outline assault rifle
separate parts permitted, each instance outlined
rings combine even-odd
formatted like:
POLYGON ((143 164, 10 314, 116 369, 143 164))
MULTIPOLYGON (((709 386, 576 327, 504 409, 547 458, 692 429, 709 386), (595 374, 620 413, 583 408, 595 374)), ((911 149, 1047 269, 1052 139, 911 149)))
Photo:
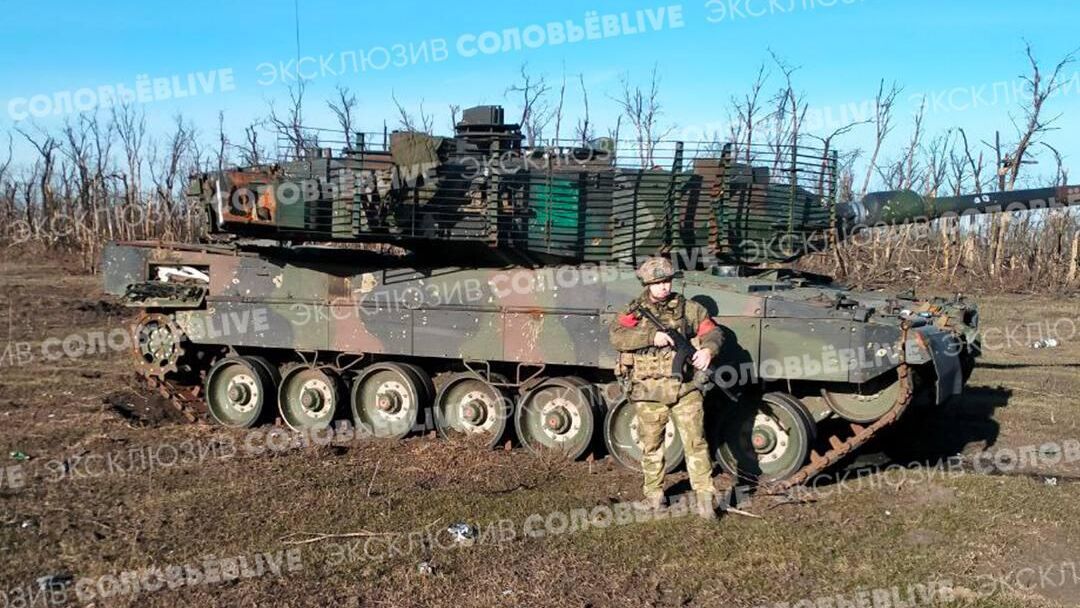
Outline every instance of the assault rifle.
MULTIPOLYGON (((728 399, 735 403, 738 399, 731 390, 726 387, 717 385, 713 380, 716 370, 712 363, 704 370, 697 370, 692 363, 692 357, 697 350, 690 341, 682 332, 665 327, 661 321, 647 308, 639 305, 633 312, 638 312, 658 329, 672 339, 676 352, 671 373, 686 382, 688 374, 692 374, 691 381, 703 394, 715 386, 719 387, 728 399)), ((714 356, 719 353, 712 353, 714 356)))

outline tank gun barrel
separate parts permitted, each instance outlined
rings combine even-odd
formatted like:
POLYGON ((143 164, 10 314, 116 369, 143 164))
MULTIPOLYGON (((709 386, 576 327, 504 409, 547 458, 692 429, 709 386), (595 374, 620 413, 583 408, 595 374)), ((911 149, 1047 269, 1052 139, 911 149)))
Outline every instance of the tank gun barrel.
POLYGON ((878 226, 928 222, 941 217, 1045 209, 1056 209, 1080 204, 1080 186, 1055 187, 932 198, 924 197, 910 190, 885 191, 869 193, 861 200, 838 205, 838 216, 847 232, 878 226))

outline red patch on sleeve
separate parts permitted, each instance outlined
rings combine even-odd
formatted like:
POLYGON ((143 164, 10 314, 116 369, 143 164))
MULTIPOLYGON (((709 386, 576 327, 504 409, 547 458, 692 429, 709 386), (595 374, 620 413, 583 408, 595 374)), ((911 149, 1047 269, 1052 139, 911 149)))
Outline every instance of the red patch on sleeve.
POLYGON ((627 328, 631 328, 636 327, 639 321, 637 317, 629 313, 627 313, 619 316, 618 321, 620 325, 627 328))
POLYGON ((699 325, 697 329, 696 337, 701 337, 709 332, 715 330, 718 326, 709 318, 705 318, 699 325))

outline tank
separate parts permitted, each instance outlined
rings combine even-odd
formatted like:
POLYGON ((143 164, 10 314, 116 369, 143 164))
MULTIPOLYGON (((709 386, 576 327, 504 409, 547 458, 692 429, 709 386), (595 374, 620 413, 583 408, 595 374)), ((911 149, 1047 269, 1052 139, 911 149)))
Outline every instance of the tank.
MULTIPOLYGON (((844 458, 915 407, 937 408, 961 393, 979 354, 977 305, 962 298, 925 300, 909 294, 855 293, 823 277, 776 266, 876 225, 929 221, 947 214, 988 213, 1077 204, 1079 187, 929 199, 908 191, 871 193, 858 202, 837 202, 836 153, 801 146, 664 143, 643 149, 607 139, 525 148, 518 125, 505 124, 501 107, 467 109, 451 138, 410 132, 358 136, 343 150, 311 149, 278 163, 191 176, 189 199, 206 209, 210 234, 204 243, 112 242, 102 253, 105 290, 143 312, 136 326, 135 366, 146 380, 190 416, 240 428, 275 422, 301 432, 348 426, 376 438, 398 439, 424 431, 467 437, 489 447, 511 444, 573 458, 608 456, 634 470, 640 457, 632 408, 623 395, 619 358, 608 342, 608 324, 641 290, 633 266, 649 255, 668 255, 681 270, 673 289, 705 305, 726 337, 706 396, 710 449, 717 465, 736 480, 780 490, 805 482, 844 458)), ((679 466, 683 448, 672 427, 666 441, 668 468, 679 466)))

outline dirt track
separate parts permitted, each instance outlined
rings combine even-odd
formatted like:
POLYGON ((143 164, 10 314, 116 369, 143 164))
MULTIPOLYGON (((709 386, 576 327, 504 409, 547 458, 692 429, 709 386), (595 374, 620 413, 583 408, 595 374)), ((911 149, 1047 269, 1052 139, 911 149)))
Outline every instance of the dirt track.
MULTIPOLYGON (((789 503, 758 497, 740 507, 764 519, 727 514, 714 526, 689 518, 571 529, 584 511, 618 513, 616 505, 637 497, 638 477, 606 461, 565 464, 535 458, 519 450, 489 452, 432 438, 263 451, 267 437, 183 422, 138 391, 121 351, 48 360, 43 353, 64 352, 46 340, 122 327, 127 312, 101 299, 96 278, 64 275, 57 262, 0 263, 0 406, 0 591, 10 605, 29 592, 44 600, 35 580, 49 574, 67 574, 66 605, 238 605, 635 606, 639 605, 744 606, 840 598, 853 602, 885 592, 920 604, 925 587, 939 581, 956 605, 1009 606, 1080 605, 1080 579, 1069 572, 1080 540, 1080 456, 1070 447, 1080 436, 1080 337, 1053 349, 1033 350, 1016 340, 989 351, 972 378, 970 392, 947 409, 911 419, 853 465, 923 462, 990 449, 990 459, 930 474, 925 468, 872 470, 857 481, 827 483, 789 503), (219 580, 131 593, 129 573, 188 566, 203 574, 242 556, 240 576, 210 575, 219 580), (444 529, 455 521, 476 525, 479 537, 469 546, 456 544, 444 529), (1010 450, 1044 445, 1020 462, 1008 461, 1010 450), (1052 571, 1051 586, 1028 578, 1025 569, 1052 571), (987 596, 988 575, 1005 576, 1009 583, 987 596), (353 535, 294 545, 316 533, 353 535)), ((982 297, 984 327, 1013 328, 1028 323, 1080 318, 1080 302, 1013 296, 982 297)))

